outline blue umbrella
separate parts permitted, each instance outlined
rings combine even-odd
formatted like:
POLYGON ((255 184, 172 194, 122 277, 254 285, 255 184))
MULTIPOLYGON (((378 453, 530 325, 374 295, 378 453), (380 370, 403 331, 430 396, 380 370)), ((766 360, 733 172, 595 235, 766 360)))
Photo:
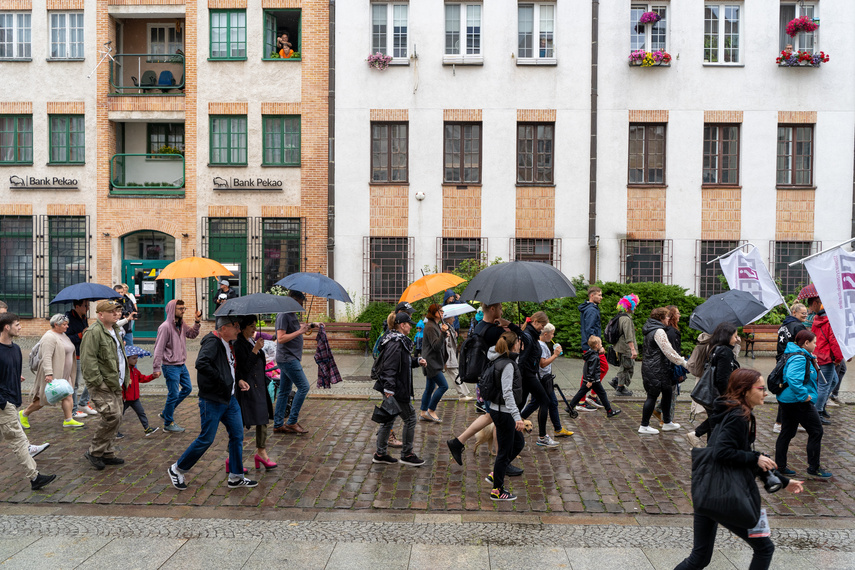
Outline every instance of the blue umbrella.
POLYGON ((63 288, 49 304, 67 303, 77 300, 87 300, 92 301, 96 300, 116 298, 121 299, 122 295, 118 293, 111 288, 97 283, 80 283, 63 288))
POLYGON ((352 303, 352 300, 346 290, 336 281, 322 274, 313 272, 299 272, 287 276, 274 284, 289 290, 293 289, 316 296, 352 303))

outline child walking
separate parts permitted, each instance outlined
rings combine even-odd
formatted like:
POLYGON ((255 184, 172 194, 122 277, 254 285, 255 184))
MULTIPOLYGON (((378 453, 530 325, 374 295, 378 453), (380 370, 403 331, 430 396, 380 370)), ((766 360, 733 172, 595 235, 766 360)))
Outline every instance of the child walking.
POLYGON ((607 417, 614 417, 622 411, 616 408, 612 408, 601 382, 609 370, 602 341, 598 336, 591 335, 588 340, 588 345, 590 349, 583 354, 584 363, 583 368, 583 383, 579 390, 573 398, 569 405, 571 418, 577 418, 580 413, 576 410, 576 406, 586 393, 593 389, 600 399, 607 412, 607 417))
POLYGON ((458 350, 457 344, 458 336, 458 331, 454 329, 453 324, 455 317, 448 317, 443 320, 448 326, 448 333, 445 339, 447 351, 447 358, 445 364, 445 369, 459 396, 458 401, 470 401, 474 399, 470 394, 468 386, 460 380, 459 375, 458 350))
MULTIPOLYGON (((137 369, 136 365, 140 356, 151 356, 151 353, 139 347, 132 345, 126 345, 125 350, 130 368, 130 382, 127 387, 123 387, 123 414, 128 408, 132 408, 137 415, 143 427, 145 436, 149 436, 157 431, 159 428, 150 426, 145 412, 140 399, 140 393, 139 384, 146 383, 158 378, 161 374, 158 372, 151 375, 144 375, 137 369)), ((118 440, 125 436, 120 432, 115 435, 118 440)))

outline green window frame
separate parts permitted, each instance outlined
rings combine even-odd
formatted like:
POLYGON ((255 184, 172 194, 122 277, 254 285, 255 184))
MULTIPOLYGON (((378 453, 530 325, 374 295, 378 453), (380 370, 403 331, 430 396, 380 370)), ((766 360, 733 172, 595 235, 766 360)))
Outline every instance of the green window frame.
POLYGON ((302 218, 262 218, 262 269, 263 291, 269 291, 277 281, 288 275, 301 271, 302 259, 302 250, 301 246, 302 236, 302 218))
POLYGON ((264 34, 263 61, 301 61, 302 27, 302 9, 265 9, 263 26, 264 34), (294 54, 289 58, 273 57, 280 51, 277 42, 280 32, 288 32, 288 39, 294 54))
POLYGON ((210 45, 209 60, 247 60, 246 39, 246 9, 239 10, 210 10, 210 45))
POLYGON ((33 164, 33 124, 32 115, 0 115, 0 164, 33 164))
POLYGON ((84 115, 50 115, 49 123, 50 135, 49 164, 85 164, 85 124, 84 115))
POLYGON ((247 117, 243 115, 227 115, 223 116, 210 116, 210 165, 247 165, 247 117))
POLYGON ((152 154, 158 154, 158 151, 164 146, 174 147, 183 152, 185 148, 185 127, 184 123, 147 123, 147 153, 152 154))
POLYGON ((34 267, 33 242, 33 216, 0 216, 0 298, 7 303, 9 312, 25 317, 33 317, 34 267))
POLYGON ((49 216, 48 221, 48 242, 49 298, 53 298, 64 288, 73 284, 87 281, 88 266, 87 259, 88 254, 87 221, 86 216, 49 216))
MULTIPOLYGON (((207 218, 207 256, 224 264, 238 264, 240 268, 240 285, 238 291, 240 296, 246 296, 249 277, 248 257, 249 245, 248 241, 249 219, 244 217, 237 218, 217 217, 207 218)), ((215 302, 219 285, 219 279, 208 279, 208 316, 212 315, 218 307, 215 302)))
POLYGON ((263 166, 301 166, 301 117, 297 115, 287 115, 283 116, 263 116, 263 166))

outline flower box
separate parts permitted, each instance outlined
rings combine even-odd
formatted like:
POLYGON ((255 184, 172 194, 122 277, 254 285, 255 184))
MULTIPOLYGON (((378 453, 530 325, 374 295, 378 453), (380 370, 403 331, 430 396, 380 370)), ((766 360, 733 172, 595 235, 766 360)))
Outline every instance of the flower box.
POLYGON ((379 52, 369 55, 366 61, 368 62, 369 66, 375 69, 382 71, 386 70, 392 60, 392 56, 385 55, 379 52))
POLYGON ((789 49, 784 49, 775 60, 779 67, 820 67, 822 63, 827 63, 830 59, 829 55, 822 51, 815 53, 804 51, 793 51, 789 49))
POLYGON ((672 58, 670 54, 664 51, 659 50, 652 52, 646 52, 643 50, 634 50, 629 57, 629 65, 632 66, 642 67, 663 66, 670 66, 672 58))

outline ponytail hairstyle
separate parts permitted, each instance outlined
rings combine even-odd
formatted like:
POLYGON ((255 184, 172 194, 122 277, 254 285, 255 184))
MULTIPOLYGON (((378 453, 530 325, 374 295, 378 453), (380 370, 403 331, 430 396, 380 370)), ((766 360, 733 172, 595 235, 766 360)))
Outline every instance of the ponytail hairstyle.
POLYGON ((510 353, 518 339, 517 335, 511 331, 504 331, 495 346, 495 351, 501 355, 508 356, 510 353))
POLYGON ((393 312, 388 315, 386 319, 387 329, 390 330, 390 331, 394 329, 396 323, 395 322, 396 314, 393 312))
POLYGON ((723 397, 726 406, 731 409, 741 406, 745 419, 751 418, 751 409, 746 403, 746 396, 761 377, 761 373, 755 369, 739 368, 731 373, 726 391, 723 397))
POLYGON ((545 325, 549 323, 549 319, 545 312, 541 311, 537 311, 530 317, 526 321, 522 326, 522 330, 525 330, 529 322, 536 322, 541 323, 545 325))

